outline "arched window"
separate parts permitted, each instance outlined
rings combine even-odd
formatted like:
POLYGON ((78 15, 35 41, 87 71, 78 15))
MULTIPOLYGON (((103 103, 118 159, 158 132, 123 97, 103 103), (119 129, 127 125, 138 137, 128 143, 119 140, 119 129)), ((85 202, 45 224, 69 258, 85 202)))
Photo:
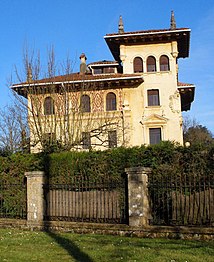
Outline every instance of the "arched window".
POLYGON ((143 72, 143 62, 142 58, 139 57, 135 57, 133 63, 134 69, 134 73, 138 73, 143 72))
POLYGON ((156 70, 156 61, 155 57, 151 56, 150 55, 147 59, 147 72, 155 72, 156 70))
POLYGON ((80 102, 81 104, 81 108, 82 112, 89 112, 91 111, 90 104, 90 97, 87 95, 82 95, 81 98, 81 102, 80 102))
POLYGON ((112 111, 116 110, 117 105, 116 104, 116 95, 112 92, 111 92, 107 94, 106 99, 106 111, 112 111))
POLYGON ((169 67, 169 60, 168 56, 164 55, 163 54, 160 58, 160 71, 169 71, 170 70, 169 67))
POLYGON ((44 101, 44 115, 51 115, 55 113, 54 106, 54 101, 52 97, 46 97, 44 101))

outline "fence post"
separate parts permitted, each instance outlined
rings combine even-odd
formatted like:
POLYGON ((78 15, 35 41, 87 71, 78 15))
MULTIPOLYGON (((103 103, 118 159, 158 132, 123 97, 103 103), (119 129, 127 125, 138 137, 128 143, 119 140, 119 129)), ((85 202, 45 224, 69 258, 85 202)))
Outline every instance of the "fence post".
POLYGON ((128 192, 129 214, 129 225, 132 226, 145 226, 149 224, 149 219, 151 218, 151 214, 150 210, 149 201, 148 189, 147 185, 148 181, 148 175, 151 171, 151 169, 150 168, 140 167, 133 167, 131 168, 126 168, 125 171, 128 175, 128 192))
POLYGON ((43 222, 44 212, 44 202, 43 185, 45 181, 45 175, 43 171, 35 171, 31 172, 25 172, 25 176, 27 179, 27 221, 28 225, 37 225, 43 222))

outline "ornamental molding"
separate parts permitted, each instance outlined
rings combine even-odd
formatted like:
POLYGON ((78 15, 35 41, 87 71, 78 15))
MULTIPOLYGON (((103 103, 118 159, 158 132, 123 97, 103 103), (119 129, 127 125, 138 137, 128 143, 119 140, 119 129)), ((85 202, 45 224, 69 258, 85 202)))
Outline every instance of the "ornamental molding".
POLYGON ((175 113, 181 113, 180 98, 180 94, 178 90, 176 90, 174 94, 169 96, 169 106, 172 112, 175 113))

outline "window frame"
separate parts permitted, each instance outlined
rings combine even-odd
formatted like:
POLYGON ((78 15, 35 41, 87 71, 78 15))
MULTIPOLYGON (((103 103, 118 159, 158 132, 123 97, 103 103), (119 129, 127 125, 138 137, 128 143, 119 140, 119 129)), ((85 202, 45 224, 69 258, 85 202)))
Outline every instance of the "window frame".
POLYGON ((133 63, 133 67, 134 73, 143 73, 143 59, 140 57, 138 56, 134 58, 133 63))
POLYGON ((155 127, 153 128, 149 128, 149 143, 150 145, 154 145, 159 144, 162 140, 162 131, 161 127, 155 127))
POLYGON ((115 130, 111 130, 109 131, 108 132, 108 148, 116 148, 117 146, 117 131, 115 130))
POLYGON ((159 89, 148 89, 147 92, 147 103, 149 107, 156 106, 160 106, 160 98, 159 89))
POLYGON ((91 136, 90 132, 82 132, 82 148, 85 149, 90 149, 91 147, 91 136))
POLYGON ((116 111, 117 109, 117 97, 115 93, 113 92, 109 92, 108 94, 107 92, 106 99, 106 111, 116 111))
POLYGON ((90 113, 91 111, 91 105, 90 96, 86 94, 85 94, 81 96, 80 100, 80 104, 81 112, 86 113, 90 113))
POLYGON ((146 63, 147 67, 147 72, 157 72, 156 59, 154 56, 148 56, 147 59, 146 63))
POLYGON ((160 71, 162 72, 166 71, 170 71, 169 58, 167 55, 161 55, 160 60, 160 71))
POLYGON ((44 101, 44 115, 53 115, 55 114, 54 99, 50 96, 49 96, 45 98, 44 101))
POLYGON ((93 73, 96 75, 103 74, 103 68, 96 68, 96 66, 93 70, 93 73))

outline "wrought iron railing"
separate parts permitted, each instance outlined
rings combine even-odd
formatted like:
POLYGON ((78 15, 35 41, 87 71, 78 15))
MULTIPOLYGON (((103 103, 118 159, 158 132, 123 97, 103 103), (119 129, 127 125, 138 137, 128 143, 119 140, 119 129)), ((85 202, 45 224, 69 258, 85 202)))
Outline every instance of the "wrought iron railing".
POLYGON ((44 184, 44 191, 46 206, 45 220, 54 220, 77 221, 107 223, 128 223, 127 208, 127 200, 126 183, 125 178, 118 179, 116 180, 109 177, 99 177, 95 179, 85 176, 74 176, 70 184, 44 184))
POLYGON ((189 174, 173 174, 169 175, 163 174, 151 174, 148 185, 149 189, 151 213, 151 224, 156 225, 199 225, 214 226, 214 174, 199 175, 189 174))
POLYGON ((0 218, 9 218, 26 219, 27 217, 27 200, 26 185, 22 184, 11 184, 4 182, 0 181, 0 218))

